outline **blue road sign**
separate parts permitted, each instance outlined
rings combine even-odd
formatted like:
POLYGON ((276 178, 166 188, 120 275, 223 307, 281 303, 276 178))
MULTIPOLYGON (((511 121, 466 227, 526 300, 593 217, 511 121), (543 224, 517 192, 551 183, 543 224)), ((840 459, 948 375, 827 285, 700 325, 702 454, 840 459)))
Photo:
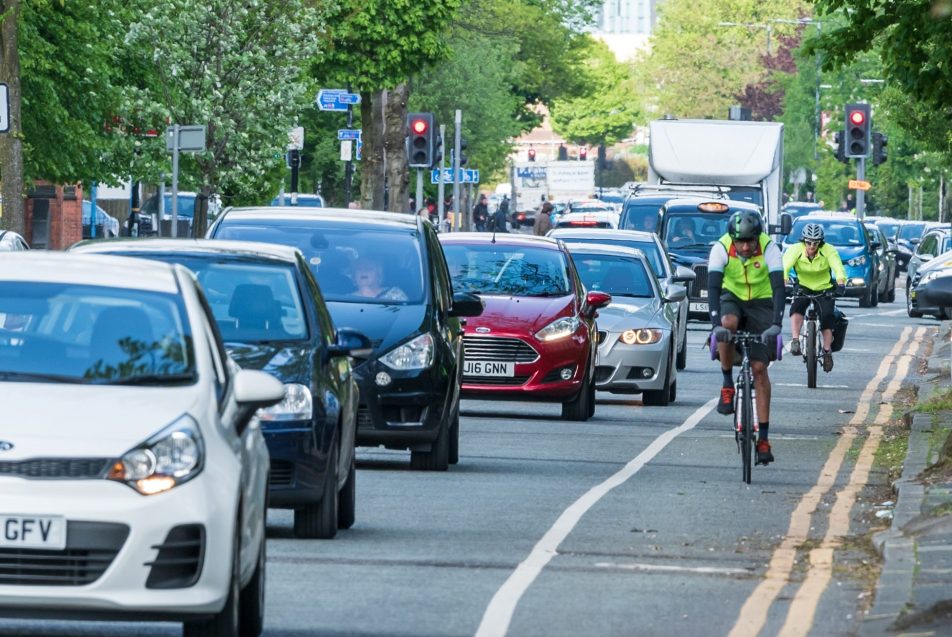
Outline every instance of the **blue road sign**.
POLYGON ((339 129, 337 134, 337 138, 339 141, 348 140, 361 140, 362 130, 360 129, 339 129))
POLYGON ((360 95, 357 93, 349 93, 343 89, 319 89, 316 99, 316 103, 319 109, 323 111, 347 111, 349 105, 360 104, 360 95))
POLYGON ((340 95, 338 102, 348 105, 356 105, 361 103, 361 99, 359 93, 349 93, 345 92, 340 95))
MULTIPOLYGON (((479 183, 479 170, 463 169, 459 169, 459 183, 479 183)), ((443 168, 442 173, 443 184, 448 184, 453 183, 453 172, 451 168, 443 168)), ((439 184, 440 169, 431 169, 430 178, 432 184, 439 184)))

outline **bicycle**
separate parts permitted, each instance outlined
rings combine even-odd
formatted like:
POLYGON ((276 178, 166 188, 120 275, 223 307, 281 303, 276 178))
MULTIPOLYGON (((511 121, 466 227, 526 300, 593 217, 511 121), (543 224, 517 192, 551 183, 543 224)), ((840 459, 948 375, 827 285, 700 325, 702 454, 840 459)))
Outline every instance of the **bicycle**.
POLYGON ((751 470, 756 439, 759 429, 759 425, 757 417, 753 375, 751 368, 749 356, 749 346, 761 342, 761 335, 748 332, 736 331, 733 336, 732 341, 739 352, 741 358, 740 367, 735 384, 735 417, 734 421, 735 439, 742 457, 742 479, 748 486, 751 482, 751 470))
POLYGON ((812 389, 817 387, 817 378, 820 353, 822 349, 822 333, 819 327, 819 318, 816 300, 822 298, 833 298, 834 296, 831 290, 826 290, 816 293, 805 293, 796 285, 792 297, 792 301, 801 298, 809 299, 810 303, 805 314, 803 327, 800 336, 802 343, 801 350, 807 369, 807 386, 812 389))

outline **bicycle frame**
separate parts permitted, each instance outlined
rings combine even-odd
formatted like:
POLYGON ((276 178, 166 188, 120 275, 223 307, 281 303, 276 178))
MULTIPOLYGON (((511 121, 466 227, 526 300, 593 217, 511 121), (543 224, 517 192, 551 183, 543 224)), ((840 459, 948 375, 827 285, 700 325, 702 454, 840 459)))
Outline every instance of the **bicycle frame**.
POLYGON ((807 369, 807 382, 808 388, 816 388, 819 359, 822 348, 822 333, 819 327, 819 316, 817 300, 826 297, 833 298, 829 291, 810 294, 796 290, 792 298, 792 302, 802 298, 810 300, 809 304, 804 315, 804 322, 800 337, 804 343, 801 350, 807 369))
POLYGON ((739 350, 741 354, 741 362, 735 385, 735 440, 742 457, 742 479, 746 484, 751 484, 751 472, 756 434, 759 430, 759 425, 756 408, 754 381, 749 355, 749 346, 760 341, 760 336, 747 332, 738 331, 733 336, 733 343, 739 350))

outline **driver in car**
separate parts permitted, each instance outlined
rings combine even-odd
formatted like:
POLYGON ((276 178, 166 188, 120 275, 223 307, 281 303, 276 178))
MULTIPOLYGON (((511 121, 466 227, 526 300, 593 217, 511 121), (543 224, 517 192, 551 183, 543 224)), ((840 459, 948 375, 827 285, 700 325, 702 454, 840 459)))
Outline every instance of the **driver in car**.
POLYGON ((357 289, 354 295, 367 298, 375 298, 399 301, 404 301, 408 298, 404 291, 395 286, 383 286, 383 270, 382 265, 379 261, 366 257, 361 257, 355 264, 353 279, 357 289))

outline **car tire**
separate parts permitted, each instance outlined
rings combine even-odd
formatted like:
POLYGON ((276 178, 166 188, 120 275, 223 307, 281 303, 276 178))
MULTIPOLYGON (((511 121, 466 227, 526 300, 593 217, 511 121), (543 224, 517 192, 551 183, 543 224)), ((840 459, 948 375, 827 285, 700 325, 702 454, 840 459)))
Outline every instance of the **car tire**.
POLYGON ((867 308, 872 306, 872 296, 873 292, 870 286, 859 300, 859 306, 863 308, 867 308))
POLYGON ((893 279, 887 292, 883 297, 882 301, 887 303, 891 303, 895 301, 896 294, 895 283, 893 279))
POLYGON ((562 403, 561 410, 561 419, 571 421, 586 421, 589 417, 590 405, 589 405, 593 392, 593 383, 588 369, 586 369, 582 381, 582 385, 577 394, 570 400, 562 403))
POLYGON ((662 388, 658 390, 647 390, 642 393, 642 401, 645 406, 666 406, 670 404, 676 395, 676 380, 672 382, 672 369, 674 358, 673 353, 669 358, 668 366, 665 377, 665 382, 662 388))
POLYGON ((338 521, 337 523, 338 529, 349 529, 354 525, 356 518, 356 468, 354 455, 352 455, 347 478, 343 487, 338 494, 338 508, 337 513, 338 521))
POLYGON ((880 297, 879 292, 878 285, 873 288, 870 304, 870 307, 877 307, 879 303, 879 299, 880 297))
POLYGON ((313 539, 333 539, 336 535, 338 528, 337 470, 339 452, 336 443, 331 446, 327 467, 325 471, 325 478, 322 496, 320 501, 306 505, 294 510, 294 534, 296 538, 313 539))
POLYGON ((593 381, 590 385, 589 410, 588 416, 591 418, 594 416, 596 408, 596 387, 593 381))
POLYGON ((459 406, 458 403, 455 412, 455 416, 451 427, 449 439, 449 452, 448 463, 452 465, 458 464, 459 460, 459 443, 460 425, 459 406))
POLYGON ((433 443, 430 451, 425 452, 421 451, 411 451, 411 459, 410 463, 411 469, 426 471, 447 471, 449 463, 449 450, 450 426, 442 421, 439 425, 439 431, 436 439, 433 443))
POLYGON ((911 289, 907 284, 906 293, 906 301, 907 315, 912 318, 920 318, 924 315, 921 312, 914 310, 912 304, 910 296, 911 289))
POLYGON ((183 637, 235 637, 240 635, 241 626, 240 599, 241 595, 240 586, 240 540, 239 517, 235 522, 235 530, 232 551, 232 570, 228 596, 223 607, 219 612, 208 618, 203 620, 185 622, 183 626, 183 637))
POLYGON ((240 591, 239 600, 239 637, 259 637, 263 630, 264 622, 266 567, 266 539, 262 537, 257 564, 251 579, 240 591))
POLYGON ((680 349, 677 354, 676 364, 676 368, 678 371, 682 370, 686 368, 687 356, 687 337, 686 332, 682 341, 680 349))

